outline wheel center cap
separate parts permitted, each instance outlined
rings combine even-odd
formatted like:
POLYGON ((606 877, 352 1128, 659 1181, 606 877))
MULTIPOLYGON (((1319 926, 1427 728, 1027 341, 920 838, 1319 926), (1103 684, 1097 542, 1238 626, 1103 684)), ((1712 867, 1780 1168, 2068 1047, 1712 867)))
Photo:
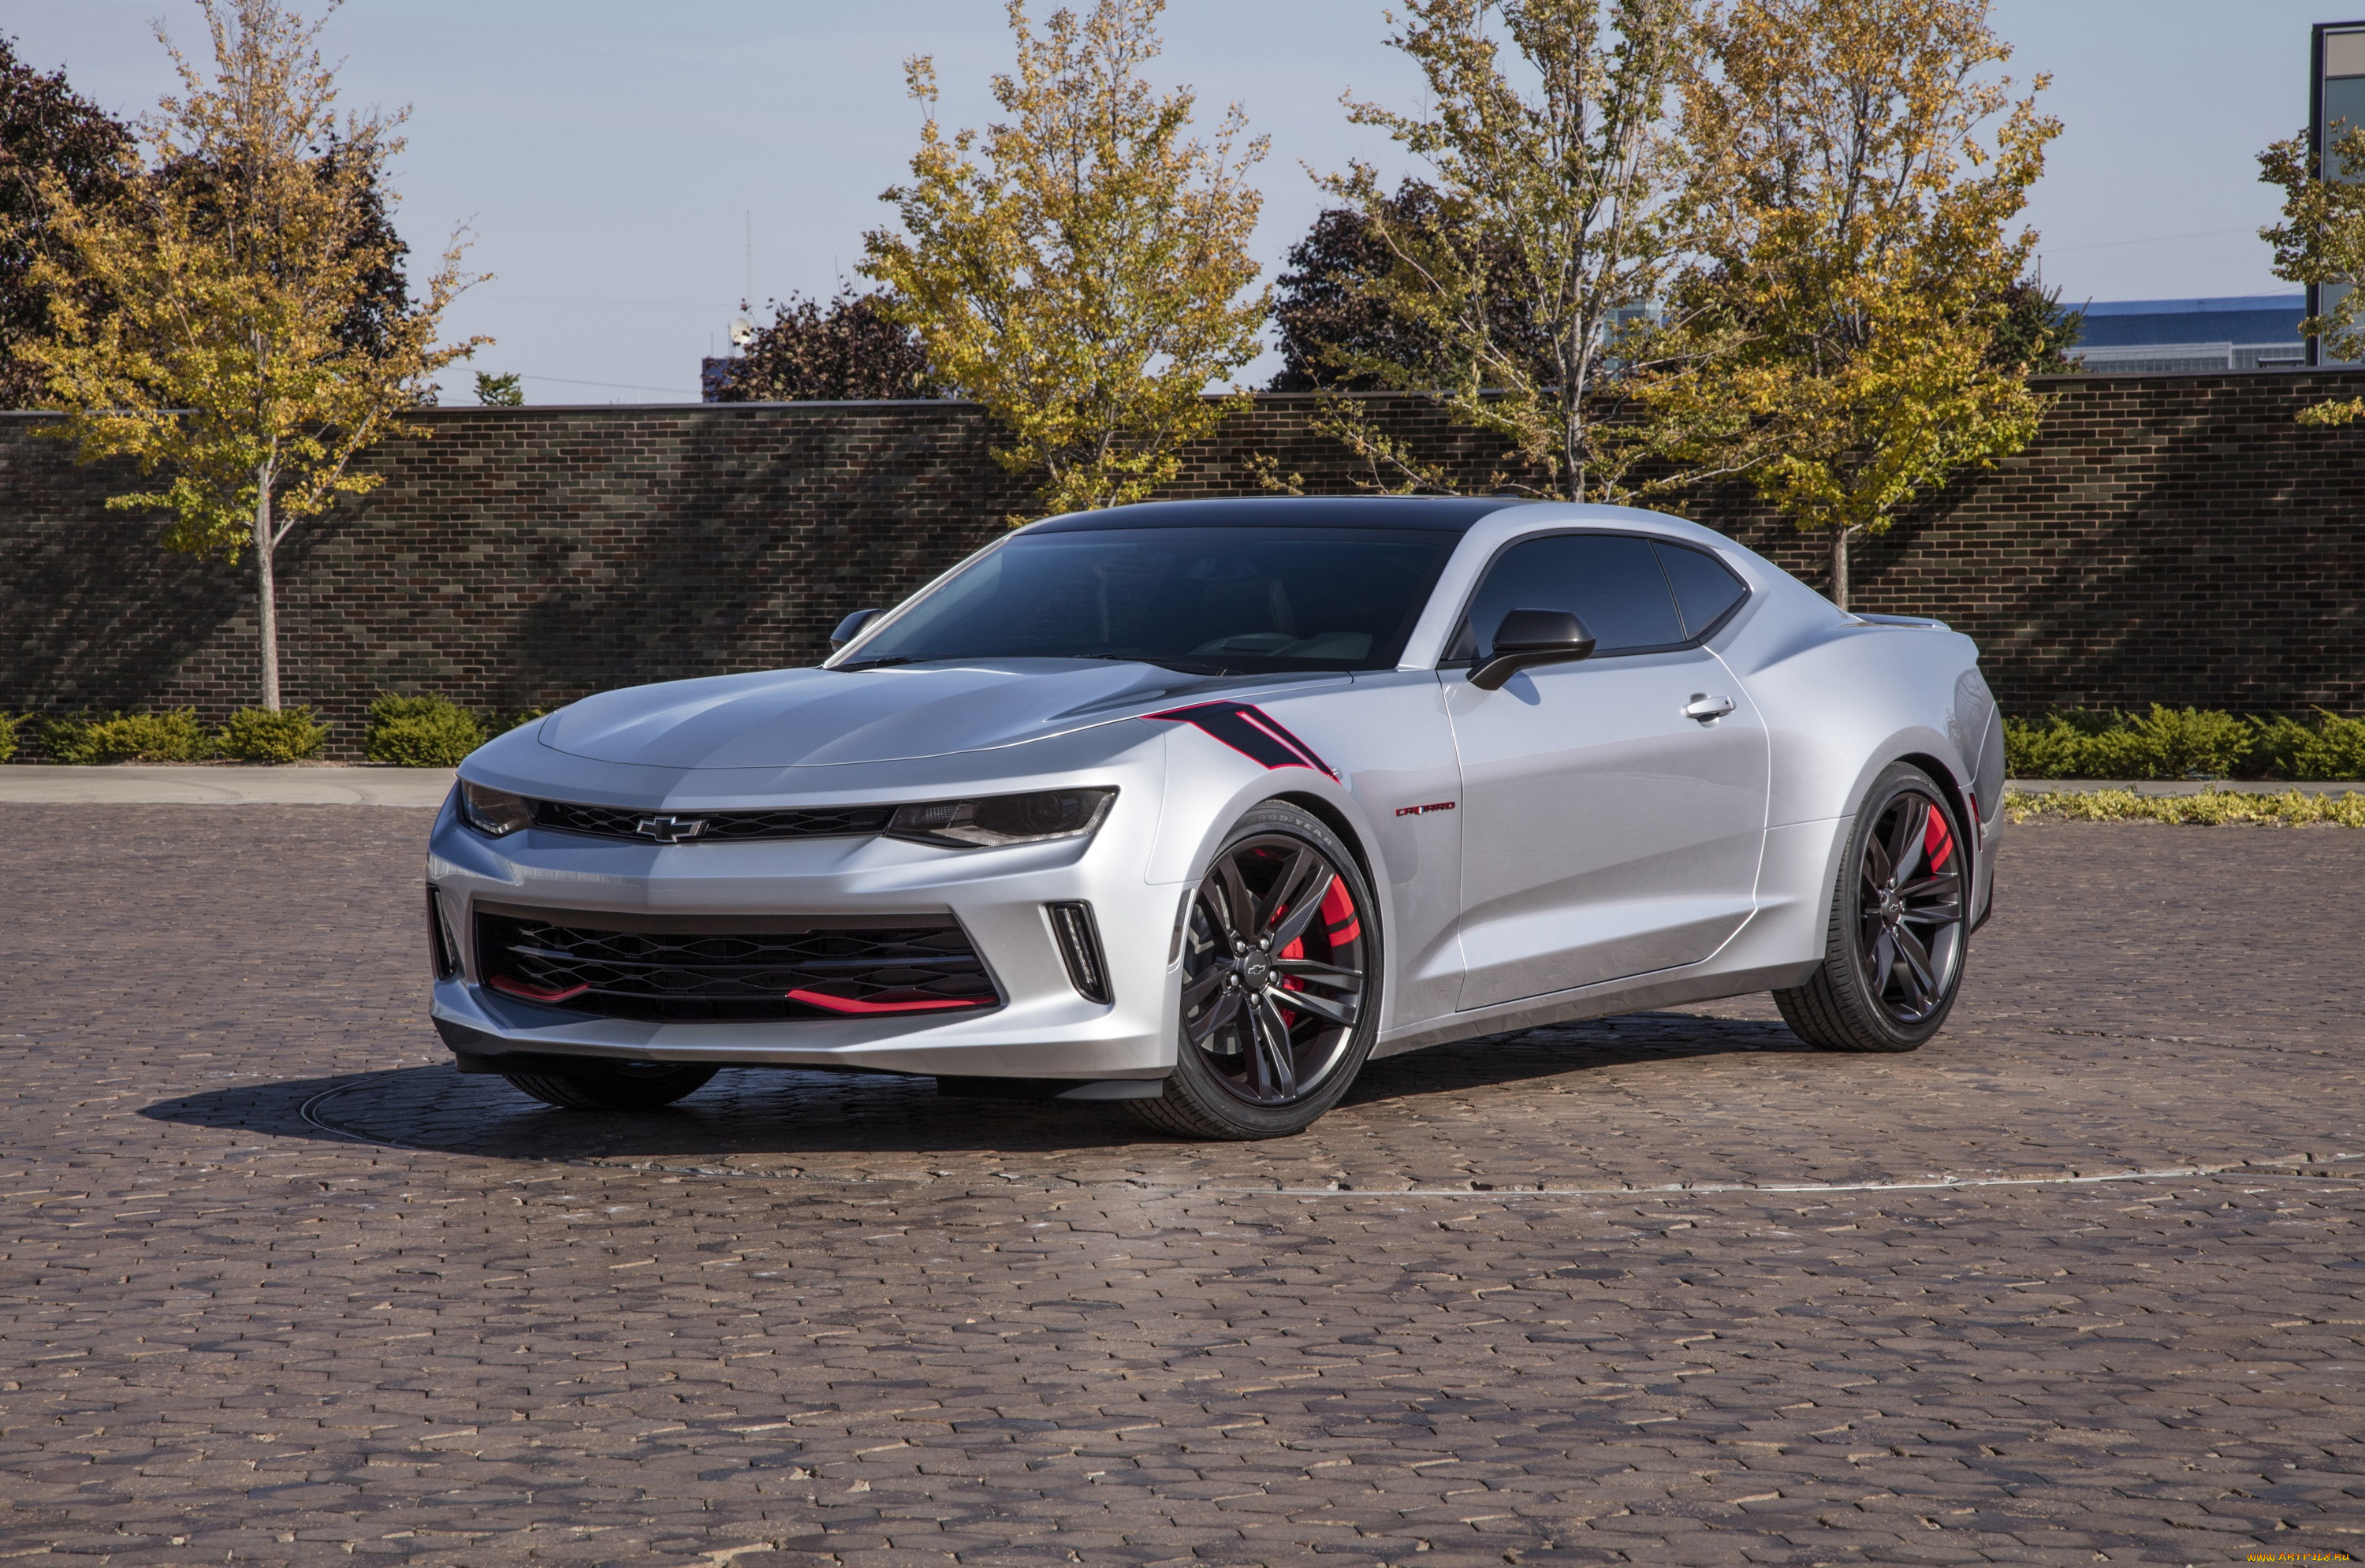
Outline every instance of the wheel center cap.
POLYGON ((1263 985, 1269 978, 1270 958, 1261 951, 1253 951, 1239 959, 1239 969, 1243 983, 1251 987, 1263 985))

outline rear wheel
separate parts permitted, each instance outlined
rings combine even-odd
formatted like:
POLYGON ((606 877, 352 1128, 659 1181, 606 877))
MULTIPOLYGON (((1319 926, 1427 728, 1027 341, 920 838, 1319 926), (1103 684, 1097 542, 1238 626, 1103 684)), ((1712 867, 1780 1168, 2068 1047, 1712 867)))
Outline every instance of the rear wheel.
POLYGON ((1967 865, 1956 820, 1943 790, 1918 767, 1898 763, 1884 772, 1870 790, 1849 840, 1833 899, 1825 960, 1807 984, 1773 994, 1790 1029, 1807 1043, 1830 1049, 1895 1052, 1913 1050, 1936 1033, 1953 1006, 1964 969, 1967 947, 1967 865))
POLYGON ((507 1072, 503 1075, 513 1087, 547 1104, 576 1111, 625 1112, 653 1110, 672 1103, 702 1087, 719 1070, 709 1065, 619 1061, 586 1058, 561 1067, 507 1072))
POLYGON ((1269 803, 1247 813, 1225 841, 1188 906, 1183 941, 1177 1065, 1159 1099, 1126 1103, 1138 1116, 1163 1130, 1203 1138, 1253 1139, 1291 1135, 1309 1126, 1342 1097, 1371 1047, 1377 1025, 1382 948, 1373 902, 1353 857, 1327 825, 1295 808, 1269 803))

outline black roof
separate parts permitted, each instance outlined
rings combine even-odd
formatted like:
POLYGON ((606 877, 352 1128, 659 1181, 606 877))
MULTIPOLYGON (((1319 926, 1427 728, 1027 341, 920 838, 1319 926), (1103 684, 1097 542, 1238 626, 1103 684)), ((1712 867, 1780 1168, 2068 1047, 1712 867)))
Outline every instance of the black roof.
POLYGON ((1026 532, 1041 533, 1142 528, 1298 527, 1414 530, 1463 532, 1485 516, 1527 502, 1513 498, 1362 496, 1355 497, 1269 497, 1141 503, 1052 518, 1032 524, 1026 532))

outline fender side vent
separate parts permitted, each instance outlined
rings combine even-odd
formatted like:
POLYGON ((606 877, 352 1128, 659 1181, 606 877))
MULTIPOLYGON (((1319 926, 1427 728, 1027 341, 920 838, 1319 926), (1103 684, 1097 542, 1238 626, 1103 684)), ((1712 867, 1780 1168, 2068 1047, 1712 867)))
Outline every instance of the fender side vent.
POLYGON ((1113 998, 1102 945, 1090 903, 1079 902, 1050 903, 1046 908, 1070 977, 1077 991, 1089 1001, 1106 1005, 1113 998))

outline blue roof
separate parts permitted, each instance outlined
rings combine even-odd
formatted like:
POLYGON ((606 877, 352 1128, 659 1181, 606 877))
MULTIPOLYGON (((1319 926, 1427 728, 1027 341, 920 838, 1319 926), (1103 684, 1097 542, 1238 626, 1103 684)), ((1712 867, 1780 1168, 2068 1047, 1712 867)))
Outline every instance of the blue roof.
POLYGON ((2287 295, 2176 299, 2097 301, 2079 306, 2065 300, 2064 304, 2091 318, 2133 315, 2160 315, 2231 312, 2285 311, 2304 315, 2305 297, 2303 293, 2287 295))
POLYGON ((2296 295, 2094 302, 2079 307, 2086 319, 2077 346, 2095 348, 2176 343, 2299 344, 2297 326, 2305 314, 2305 295, 2296 295))

